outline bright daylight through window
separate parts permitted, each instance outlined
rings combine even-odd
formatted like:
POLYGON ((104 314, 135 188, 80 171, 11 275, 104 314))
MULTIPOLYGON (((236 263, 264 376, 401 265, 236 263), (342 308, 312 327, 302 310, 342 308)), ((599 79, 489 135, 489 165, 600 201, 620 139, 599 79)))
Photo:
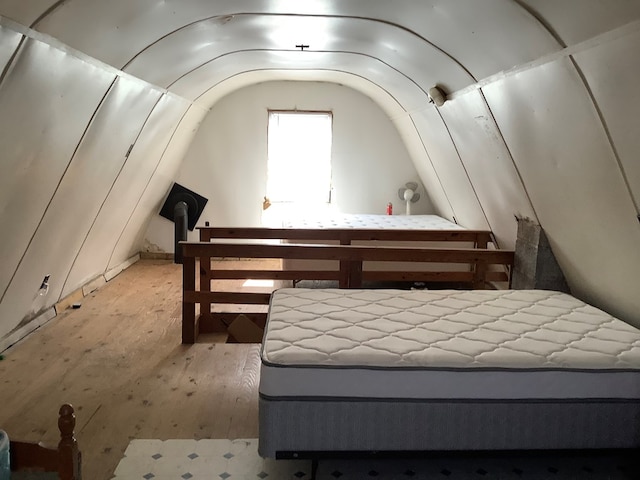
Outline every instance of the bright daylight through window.
POLYGON ((274 206, 278 204, 287 204, 289 211, 293 208, 316 208, 331 202, 331 154, 332 132, 332 113, 325 112, 270 111, 268 127, 268 150, 267 195, 274 206))

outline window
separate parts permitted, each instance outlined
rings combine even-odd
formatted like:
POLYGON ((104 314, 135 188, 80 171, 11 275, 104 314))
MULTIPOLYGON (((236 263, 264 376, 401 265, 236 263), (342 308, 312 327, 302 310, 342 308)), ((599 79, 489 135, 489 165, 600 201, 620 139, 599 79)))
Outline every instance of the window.
POLYGON ((326 204, 331 202, 331 154, 332 132, 332 113, 325 112, 270 111, 268 125, 268 144, 267 195, 272 203, 309 204, 326 204))

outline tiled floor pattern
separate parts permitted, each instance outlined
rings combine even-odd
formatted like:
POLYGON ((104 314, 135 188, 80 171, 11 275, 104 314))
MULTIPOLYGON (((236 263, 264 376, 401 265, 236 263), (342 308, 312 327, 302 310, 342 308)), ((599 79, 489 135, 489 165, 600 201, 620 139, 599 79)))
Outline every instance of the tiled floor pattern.
MULTIPOLYGON (((429 459, 396 459, 320 460, 317 480, 349 480, 353 479, 402 480, 615 480, 639 480, 640 475, 631 457, 618 454, 600 455, 565 456, 537 456, 529 455, 502 457, 477 456, 437 457, 429 459)), ((273 460, 260 458, 257 452, 257 439, 241 439, 237 440, 132 440, 114 473, 113 480, 224 480, 231 479, 282 480, 307 480, 311 478, 311 462, 307 460, 273 460)))

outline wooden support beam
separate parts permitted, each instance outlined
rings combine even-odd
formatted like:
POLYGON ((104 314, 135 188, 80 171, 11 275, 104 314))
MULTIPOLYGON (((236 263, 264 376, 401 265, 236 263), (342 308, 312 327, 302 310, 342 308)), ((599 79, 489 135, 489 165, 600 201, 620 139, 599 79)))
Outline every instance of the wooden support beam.
POLYGON ((183 256, 183 289, 182 312, 182 343, 189 344, 195 343, 197 335, 195 312, 195 303, 187 298, 187 293, 196 289, 195 274, 195 269, 196 259, 192 256, 183 256))

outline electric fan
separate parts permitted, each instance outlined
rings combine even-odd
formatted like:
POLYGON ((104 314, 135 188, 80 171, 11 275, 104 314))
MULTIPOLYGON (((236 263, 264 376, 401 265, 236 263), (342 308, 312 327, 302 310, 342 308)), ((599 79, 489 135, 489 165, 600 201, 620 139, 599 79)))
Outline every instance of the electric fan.
POLYGON ((401 200, 405 201, 406 207, 406 215, 410 215, 410 207, 411 203, 416 203, 420 198, 420 194, 416 192, 418 184, 414 182, 409 182, 403 187, 398 190, 398 196, 401 200))

